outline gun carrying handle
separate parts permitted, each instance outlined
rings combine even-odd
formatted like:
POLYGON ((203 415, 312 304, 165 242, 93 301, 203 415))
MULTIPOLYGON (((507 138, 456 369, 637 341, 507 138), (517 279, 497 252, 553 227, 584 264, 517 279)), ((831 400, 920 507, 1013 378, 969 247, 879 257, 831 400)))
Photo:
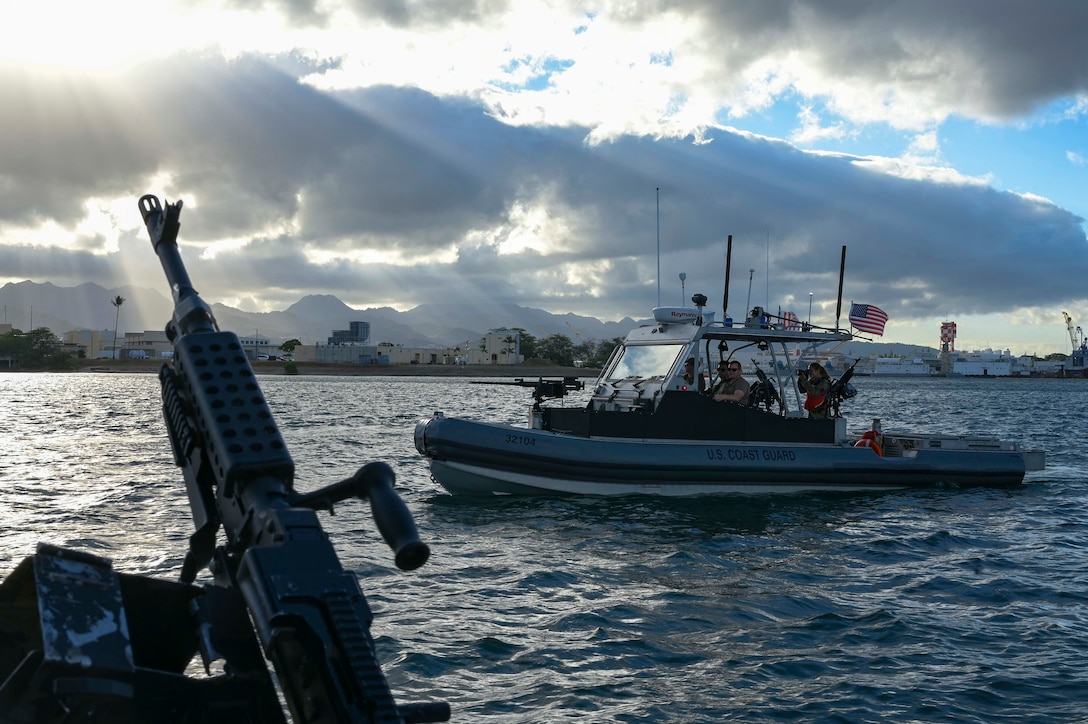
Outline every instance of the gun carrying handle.
POLYGON ((423 565, 429 558, 429 547, 420 540, 414 520, 405 503, 393 488, 394 473, 388 464, 373 461, 356 472, 357 492, 360 496, 369 498, 373 517, 381 534, 394 553, 395 564, 402 570, 413 570, 423 565))
POLYGON ((381 462, 371 462, 359 469, 352 477, 308 494, 292 496, 288 501, 292 506, 331 511, 334 504, 353 496, 363 499, 369 499, 373 516, 381 535, 393 551, 396 565, 402 570, 413 570, 423 565, 429 557, 429 547, 420 540, 412 515, 393 487, 395 474, 390 466, 381 462))

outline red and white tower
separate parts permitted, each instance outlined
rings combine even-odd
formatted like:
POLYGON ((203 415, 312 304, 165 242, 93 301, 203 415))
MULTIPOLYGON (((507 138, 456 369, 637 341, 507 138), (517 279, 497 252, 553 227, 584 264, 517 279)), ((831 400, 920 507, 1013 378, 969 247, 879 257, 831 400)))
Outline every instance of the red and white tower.
POLYGON ((957 326, 955 322, 942 322, 940 330, 941 351, 946 352, 950 352, 955 351, 954 344, 957 332, 957 326))

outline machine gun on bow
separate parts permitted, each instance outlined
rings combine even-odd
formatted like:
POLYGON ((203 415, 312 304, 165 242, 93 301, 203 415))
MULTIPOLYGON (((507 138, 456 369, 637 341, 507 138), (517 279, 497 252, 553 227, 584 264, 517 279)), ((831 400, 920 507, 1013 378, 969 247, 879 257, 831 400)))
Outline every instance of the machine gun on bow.
POLYGON ((567 392, 583 390, 586 383, 574 377, 564 377, 560 379, 549 379, 539 378, 535 380, 527 380, 523 378, 516 378, 512 381, 474 381, 473 384, 481 384, 515 386, 533 388, 534 410, 539 410, 541 402, 547 399, 558 399, 566 396, 567 392))
POLYGON ((166 333, 174 345, 174 356, 160 371, 164 416, 177 466, 181 466, 195 526, 178 583, 115 573, 108 560, 43 544, 0 587, 0 674, 0 722, 286 722, 265 658, 272 663, 291 719, 300 722, 447 722, 450 712, 447 704, 397 705, 380 667, 369 628, 373 617, 355 575, 344 570, 315 513, 350 497, 369 499, 376 524, 401 570, 417 569, 430 557, 407 508, 393 489, 394 473, 386 463, 369 463, 348 479, 305 495, 293 489, 294 464, 236 335, 218 330, 210 308, 192 287, 176 245, 182 202, 162 206, 151 194, 138 200, 141 214, 174 295, 175 309, 166 333), (199 651, 208 678, 186 677, 185 668, 199 651), (215 583, 194 586, 196 574, 209 566, 215 583), (215 662, 222 662, 222 674, 210 675, 215 662), (215 544, 221 527, 227 542, 215 544))
POLYGON ((855 372, 856 365, 862 360, 858 358, 844 372, 840 377, 832 382, 824 404, 829 412, 829 417, 841 417, 840 407, 842 402, 855 396, 858 392, 850 382, 855 372))

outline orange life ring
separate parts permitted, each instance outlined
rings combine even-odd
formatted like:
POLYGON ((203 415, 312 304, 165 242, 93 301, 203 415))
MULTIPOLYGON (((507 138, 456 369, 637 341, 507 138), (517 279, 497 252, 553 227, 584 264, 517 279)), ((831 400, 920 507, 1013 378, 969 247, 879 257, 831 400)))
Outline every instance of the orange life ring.
POLYGON ((879 442, 872 438, 864 438, 858 440, 854 445, 854 447, 868 447, 874 451, 879 456, 883 456, 882 448, 879 442))

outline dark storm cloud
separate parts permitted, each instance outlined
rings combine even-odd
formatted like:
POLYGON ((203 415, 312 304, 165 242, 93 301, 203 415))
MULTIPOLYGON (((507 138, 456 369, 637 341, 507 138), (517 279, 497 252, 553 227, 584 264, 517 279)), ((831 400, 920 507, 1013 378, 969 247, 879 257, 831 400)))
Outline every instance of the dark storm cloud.
POLYGON ((64 224, 82 216, 82 203, 90 196, 108 196, 129 185, 133 176, 154 167, 154 151, 134 132, 138 124, 135 107, 94 74, 36 71, 0 65, 0 159, 0 221, 24 225, 50 218, 64 224))
MULTIPOLYGON (((742 70, 769 56, 800 53, 812 69, 832 80, 854 84, 857 92, 887 93, 887 86, 940 112, 1005 120, 1028 114, 1056 97, 1088 93, 1088 45, 1083 38, 1088 22, 1088 4, 1079 0, 954 0, 709 0, 650 0, 588 6, 578 1, 554 6, 567 9, 567 20, 601 18, 635 27, 660 25, 670 14, 704 20, 690 47, 675 50, 714 58, 707 81, 734 84, 742 70)), ((441 2, 437 0, 350 0, 346 5, 363 21, 423 30, 452 23, 484 24, 518 7, 508 2, 441 2)), ((820 94, 831 90, 808 87, 803 92, 820 94)))
MULTIPOLYGON (((1079 0, 955 0, 701 0, 648 0, 588 6, 579 2, 553 4, 558 20, 573 25, 607 20, 634 28, 659 26, 671 16, 703 20, 688 46, 673 52, 710 58, 705 82, 725 88, 735 86, 741 74, 765 58, 796 54, 826 82, 798 90, 818 96, 842 92, 842 83, 851 86, 851 93, 884 95, 892 90, 908 102, 928 107, 940 117, 953 114, 1004 121, 1028 114, 1057 97, 1088 93, 1088 43, 1083 42, 1083 29, 1088 26, 1088 4, 1079 0)), ((519 6, 500 0, 481 0, 451 3, 440 0, 345 0, 342 5, 367 26, 385 25, 402 30, 427 31, 461 25, 476 27, 495 23, 519 6)), ((232 0, 233 7, 279 9, 293 21, 322 26, 329 17, 321 9, 337 7, 308 0, 232 0)), ((851 108, 844 106, 837 111, 849 115, 851 108)))
MULTIPOLYGON (((643 315, 654 300, 657 212, 655 188, 660 187, 662 279, 688 271, 688 290, 714 294, 721 288, 726 235, 735 234, 734 290, 750 267, 779 292, 814 289, 820 300, 833 299, 841 244, 849 247, 847 296, 879 304, 899 319, 953 312, 1005 311, 1081 298, 1088 265, 1081 219, 1052 205, 974 185, 905 179, 880 173, 865 159, 804 153, 788 144, 719 130, 707 131, 708 143, 628 137, 596 146, 583 142, 591 129, 510 127, 465 100, 438 98, 418 90, 380 87, 337 94, 314 90, 264 62, 186 57, 144 66, 117 85, 0 75, 0 94, 16 90, 31 114, 0 109, 13 131, 0 145, 0 177, 5 188, 0 223, 24 223, 31 218, 68 225, 80 216, 83 198, 131 195, 133 202, 145 192, 186 200, 181 236, 184 244, 240 238, 251 242, 241 250, 221 250, 211 260, 186 252, 194 280, 205 298, 269 298, 281 309, 308 293, 332 293, 360 308, 395 300, 404 305, 478 299, 616 318, 643 315), (520 254, 498 253, 519 208, 540 206, 553 222, 520 254), (310 263, 304 250, 398 250, 398 264, 310 263), (168 189, 144 188, 155 173, 171 177, 168 189), (452 248, 456 254, 449 265, 425 259, 452 248), (569 282, 561 271, 565 263, 583 277, 569 282)), ((5 275, 67 283, 119 284, 123 269, 146 286, 161 276, 142 229, 121 236, 121 253, 107 256, 20 247, 21 239, 3 239, 0 260, 5 275)))
MULTIPOLYGON (((359 301, 409 296, 418 302, 480 297, 531 306, 552 307, 557 304, 547 271, 562 263, 588 267, 604 259, 616 265, 612 274, 592 280, 608 303, 603 309, 577 285, 559 284, 565 307, 610 316, 641 312, 648 306, 646 277, 654 274, 656 187, 662 188, 662 245, 667 279, 679 268, 690 271, 690 289, 715 292, 721 285, 726 235, 735 234, 734 285, 739 285, 746 266, 757 267, 762 279, 768 255, 776 292, 817 287, 821 299, 833 298, 841 245, 848 246, 848 297, 878 301, 900 319, 954 312, 1006 311, 1078 297, 1088 268, 1084 235, 1075 216, 1052 205, 983 187, 904 179, 879 173, 860 158, 804 154, 786 144, 715 131, 710 144, 632 139, 596 146, 579 145, 575 131, 534 131, 505 128, 480 115, 477 137, 467 132, 463 109, 454 107, 449 116, 430 118, 432 147, 457 146, 471 166, 435 162, 430 183, 419 186, 417 197, 407 185, 393 207, 385 210, 365 183, 352 187, 366 213, 352 209, 341 228, 323 217, 323 233, 334 239, 373 233, 423 249, 418 237, 402 237, 395 228, 398 215, 440 215, 446 225, 404 220, 416 229, 443 230, 434 246, 459 241, 480 219, 502 219, 513 201, 547 195, 554 215, 565 219, 573 231, 568 238, 540 238, 541 246, 560 241, 565 250, 545 257, 533 252, 501 256, 494 247, 463 244, 453 265, 420 264, 413 268, 339 263, 308 267, 286 239, 251 246, 244 255, 220 255, 215 275, 294 291, 317 287, 359 301), (1065 259, 1067 275, 1054 279, 1053 258, 1065 259), (468 172, 474 177, 470 195, 456 189, 468 172), (449 199, 433 208, 442 189, 449 188, 449 199)), ((375 93, 386 113, 412 117, 421 95, 384 89, 375 93)), ((310 239, 321 238, 308 223, 302 231, 310 239)), ((404 164, 421 163, 405 154, 404 164)))
MULTIPOLYGON (((488 195, 505 184, 484 183, 483 169, 473 169, 474 159, 486 164, 487 143, 460 149, 458 134, 489 133, 499 125, 476 112, 472 129, 466 126, 466 112, 453 105, 444 109, 431 97, 405 91, 398 113, 420 114, 417 122, 376 109, 370 117, 365 99, 355 109, 259 62, 188 58, 142 67, 119 82, 99 83, 92 77, 9 74, 0 77, 0 96, 18 101, 0 106, 5 132, 0 141, 0 173, 6 192, 0 201, 0 222, 25 223, 32 219, 70 224, 82 216, 82 201, 91 196, 115 196, 157 172, 171 173, 172 188, 161 191, 198 197, 201 212, 188 230, 190 241, 213 240, 250 233, 257 227, 292 219, 299 213, 307 226, 304 236, 323 238, 348 231, 374 235, 379 240, 395 233, 399 244, 414 244, 437 229, 474 223, 500 212, 505 203, 488 195), (437 116, 448 128, 432 130, 423 123, 437 116), (301 211, 300 196, 312 203, 301 211)), ((384 105, 389 91, 372 90, 369 105, 384 105)))
MULTIPOLYGON (((761 57, 779 52, 799 52, 821 73, 837 80, 871 85, 879 90, 884 83, 944 109, 947 113, 1003 119, 1027 114, 1056 97, 1088 93, 1088 47, 1082 30, 1088 25, 1088 4, 1077 0, 1045 0, 1039 3, 1016 0, 882 0, 765 0, 761 2, 696 0, 660 3, 660 7, 705 16, 708 48, 721 48, 723 68, 735 71, 761 57)), ((641 16, 648 22, 653 13, 649 9, 641 16)))
POLYGON ((327 23, 328 17, 317 0, 227 0, 225 7, 245 11, 258 11, 264 9, 269 9, 282 12, 293 25, 321 27, 327 23))
POLYGON ((84 282, 112 278, 110 258, 80 250, 59 252, 49 248, 26 245, 0 244, 0 268, 5 276, 43 281, 55 280, 62 285, 77 285, 84 282))
POLYGON ((391 25, 400 27, 415 26, 433 26, 453 22, 473 23, 482 21, 490 16, 506 12, 511 4, 503 0, 459 0, 453 3, 446 0, 347 0, 347 4, 356 14, 365 19, 379 19, 391 25))

